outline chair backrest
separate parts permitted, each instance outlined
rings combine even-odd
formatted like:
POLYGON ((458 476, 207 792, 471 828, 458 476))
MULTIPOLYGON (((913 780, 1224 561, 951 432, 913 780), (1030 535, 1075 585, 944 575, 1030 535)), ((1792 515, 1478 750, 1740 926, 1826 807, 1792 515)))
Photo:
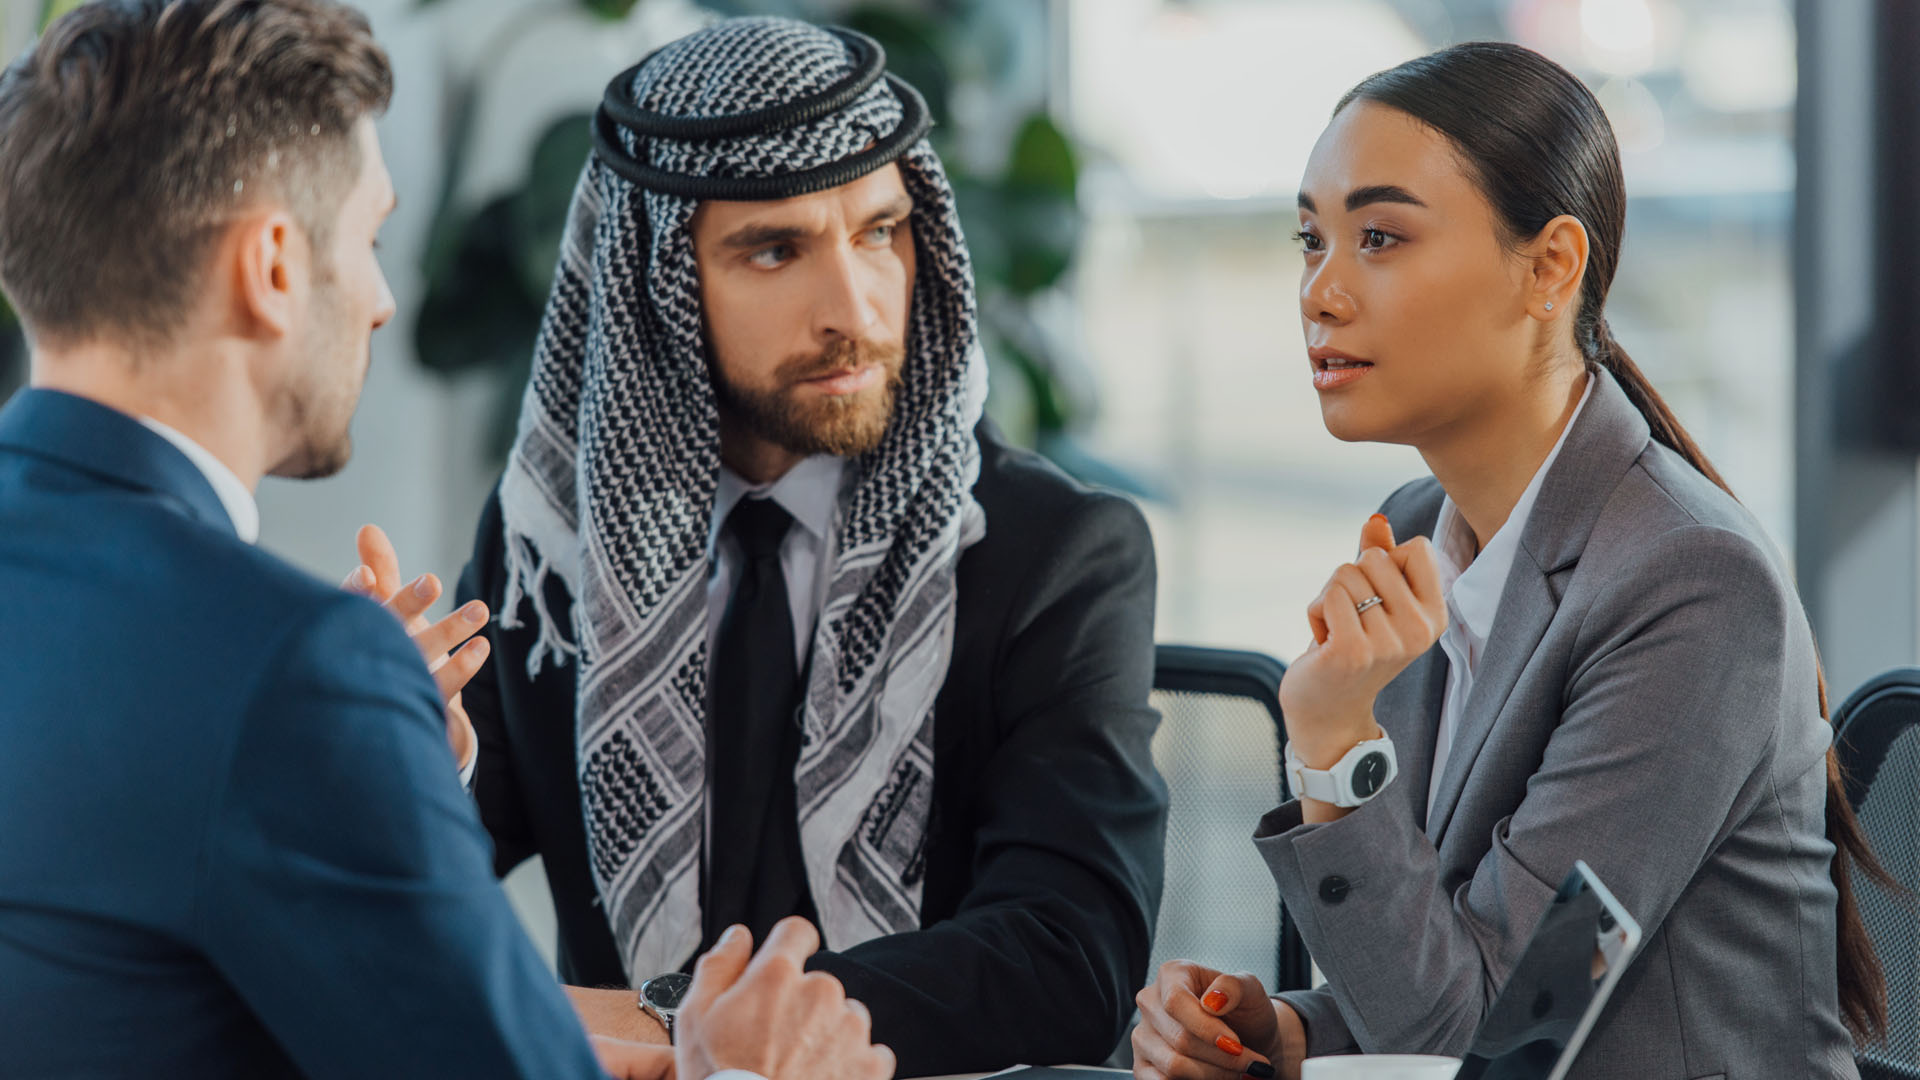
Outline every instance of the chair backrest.
POLYGON ((1875 852, 1885 867, 1908 890, 1905 896, 1895 894, 1855 873, 1855 896, 1886 973, 1889 996, 1889 1037, 1885 1042, 1859 1051, 1862 1080, 1903 1080, 1920 1077, 1920 909, 1913 898, 1920 895, 1920 668, 1903 668, 1876 677, 1851 695, 1834 716, 1838 753, 1846 775, 1847 793, 1875 852))
POLYGON ((1286 799, 1281 753, 1285 737, 1277 691, 1285 666, 1273 657, 1251 652, 1163 645, 1157 649, 1153 702, 1164 718, 1153 743, 1154 759, 1170 790, 1165 886, 1149 973, 1168 959, 1187 958, 1225 972, 1252 971, 1272 990, 1307 988, 1312 971, 1304 945, 1280 901, 1272 877, 1256 853, 1250 838, 1260 817, 1286 799))

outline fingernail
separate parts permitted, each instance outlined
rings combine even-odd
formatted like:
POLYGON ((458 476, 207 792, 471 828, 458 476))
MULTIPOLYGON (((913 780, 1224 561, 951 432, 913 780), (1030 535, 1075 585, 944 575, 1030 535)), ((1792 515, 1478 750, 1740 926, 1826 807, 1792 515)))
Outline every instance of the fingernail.
POLYGON ((730 945, 739 939, 745 931, 744 927, 737 923, 728 927, 719 940, 719 945, 730 945))
POLYGON ((1371 521, 1381 523, 1389 523, 1389 519, 1383 513, 1376 513, 1371 516, 1371 521))
POLYGON ((366 566, 360 566, 354 571, 352 577, 352 586, 359 588, 369 588, 373 583, 373 574, 366 566))
POLYGON ((413 591, 416 596, 423 599, 431 597, 433 593, 433 583, 430 575, 424 575, 417 579, 413 586, 413 591))
POLYGON ((1244 1047, 1232 1035, 1223 1035, 1216 1039, 1215 1045, 1224 1053, 1237 1057, 1244 1053, 1244 1047))
POLYGON ((474 625, 480 625, 485 623, 487 616, 487 612, 484 604, 478 601, 474 601, 462 608, 462 617, 468 623, 474 625))
POLYGON ((1272 1065, 1266 1062, 1257 1061, 1250 1064, 1245 1071, 1245 1075, 1251 1077, 1255 1080, 1272 1080, 1277 1075, 1272 1065))
POLYGON ((1217 1014, 1224 1010, 1227 1004, 1227 998, 1223 991, 1215 989, 1207 992, 1202 998, 1202 1005, 1209 1011, 1217 1014))

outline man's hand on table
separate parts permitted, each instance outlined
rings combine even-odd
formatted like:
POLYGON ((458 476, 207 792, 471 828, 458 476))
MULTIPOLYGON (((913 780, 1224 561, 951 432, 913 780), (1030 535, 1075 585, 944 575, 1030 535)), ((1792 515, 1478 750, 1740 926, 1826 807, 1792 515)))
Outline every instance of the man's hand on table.
POLYGON ((632 1043, 667 1045, 670 1038, 661 1023, 640 1008, 636 991, 624 988, 594 989, 570 986, 562 986, 589 1033, 632 1043))
MULTIPOLYGON (((773 1080, 890 1080, 896 1061, 888 1047, 871 1045, 871 1018, 863 1004, 848 999, 841 984, 829 974, 804 972, 805 962, 820 946, 817 930, 803 918, 789 918, 778 924, 756 956, 749 932, 734 926, 710 952, 701 957, 676 1020, 675 1080, 701 1080, 726 1070, 743 1070, 773 1080)), ((593 1033, 604 1065, 616 1076, 651 1080, 659 1074, 645 1072, 659 1061, 658 1051, 642 1044, 666 1043, 665 1029, 639 1008, 632 990, 594 990, 566 987, 588 1030, 593 1033), (623 1073, 610 1062, 642 1071, 623 1073)))
POLYGON ((671 1047, 630 1042, 594 1034, 591 1038, 593 1048, 602 1068, 616 1080, 674 1080, 674 1053, 671 1047))
POLYGON ((743 1069, 774 1080, 890 1080, 896 1060, 888 1047, 871 1044, 871 1017, 863 1004, 847 998, 840 981, 822 972, 805 972, 804 964, 821 946, 817 930, 805 919, 791 916, 777 924, 756 956, 750 933, 735 925, 696 965, 694 980, 676 1017, 677 1080, 699 1080, 728 1069, 743 1069))

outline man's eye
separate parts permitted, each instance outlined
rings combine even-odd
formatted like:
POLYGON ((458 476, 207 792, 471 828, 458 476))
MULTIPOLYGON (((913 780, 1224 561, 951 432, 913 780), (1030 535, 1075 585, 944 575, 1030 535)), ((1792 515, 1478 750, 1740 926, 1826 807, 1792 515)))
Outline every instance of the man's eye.
POLYGON ((877 244, 889 244, 892 239, 897 226, 889 224, 875 227, 868 232, 868 239, 877 244))
POLYGON ((755 265, 767 268, 774 268, 784 263, 791 257, 792 251, 788 245, 774 245, 755 252, 749 256, 749 261, 755 265))

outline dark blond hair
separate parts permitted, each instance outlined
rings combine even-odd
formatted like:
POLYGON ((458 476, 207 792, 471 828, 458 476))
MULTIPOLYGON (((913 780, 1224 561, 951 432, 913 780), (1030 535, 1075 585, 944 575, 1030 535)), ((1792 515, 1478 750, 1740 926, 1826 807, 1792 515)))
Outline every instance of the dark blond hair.
POLYGON ((352 131, 361 118, 384 111, 393 90, 389 63, 362 14, 331 0, 96 0, 60 18, 31 50, 0 75, 0 284, 34 336, 72 341, 108 336, 136 343, 163 342, 178 330, 204 278, 212 244, 234 215, 266 201, 284 204, 320 250, 363 163, 352 131))

